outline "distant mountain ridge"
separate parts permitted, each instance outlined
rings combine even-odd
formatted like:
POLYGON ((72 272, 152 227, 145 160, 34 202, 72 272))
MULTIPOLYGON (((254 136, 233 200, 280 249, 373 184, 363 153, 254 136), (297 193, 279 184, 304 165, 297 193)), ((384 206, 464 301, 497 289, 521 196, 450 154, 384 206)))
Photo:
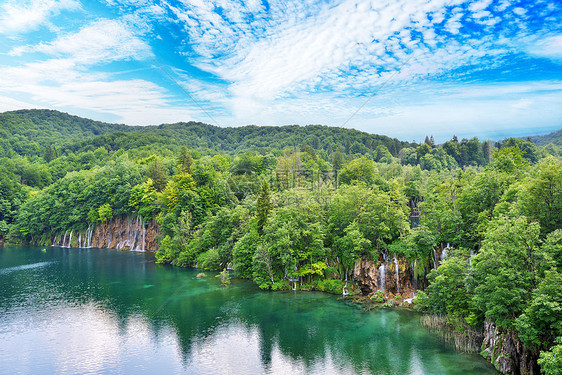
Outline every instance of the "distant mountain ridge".
POLYGON ((0 113, 0 137, 10 140, 10 147, 19 154, 37 154, 33 149, 40 149, 53 144, 60 148, 75 152, 93 149, 102 146, 109 149, 127 149, 155 144, 164 144, 168 146, 186 146, 193 149, 230 153, 237 153, 248 150, 257 151, 267 151, 289 147, 299 147, 306 144, 317 150, 333 152, 339 149, 355 153, 364 154, 374 150, 383 144, 395 157, 401 149, 411 144, 382 135, 371 134, 352 129, 315 125, 257 126, 227 127, 223 128, 198 122, 184 122, 147 126, 132 126, 106 123, 83 118, 58 111, 57 110, 22 110, 0 113), (19 150, 23 146, 17 142, 23 142, 29 150, 19 150))
POLYGON ((538 146, 542 146, 546 145, 550 143, 560 146, 562 146, 562 129, 545 135, 537 136, 531 136, 527 138, 529 139, 538 146))

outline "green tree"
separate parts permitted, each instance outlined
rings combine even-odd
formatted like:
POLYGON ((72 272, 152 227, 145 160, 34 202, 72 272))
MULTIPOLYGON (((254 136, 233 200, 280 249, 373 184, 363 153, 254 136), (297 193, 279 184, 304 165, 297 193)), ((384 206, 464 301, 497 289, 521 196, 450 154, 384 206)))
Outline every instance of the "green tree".
POLYGON ((535 223, 529 223, 525 217, 512 218, 501 216, 490 223, 479 253, 473 257, 473 265, 474 271, 472 275, 471 288, 474 294, 473 300, 475 305, 484 316, 496 323, 498 327, 510 329, 514 328, 515 320, 524 310, 536 283, 534 259, 535 253, 538 247, 540 227, 535 223))
POLYGON ((113 215, 113 210, 110 204, 105 204, 101 206, 100 206, 98 210, 98 221, 100 222, 104 222, 110 219, 113 215))
POLYGON ((562 337, 562 291, 560 287, 562 284, 562 275, 555 270, 548 270, 544 278, 533 292, 533 298, 523 314, 517 319, 516 326, 520 337, 527 348, 544 350, 552 345, 555 337, 562 337))
POLYGON ((166 168, 162 162, 157 158, 150 162, 147 167, 146 172, 147 177, 153 181, 154 188, 158 191, 162 191, 165 187, 167 182, 168 174, 166 168))
POLYGON ((426 290, 429 299, 426 303, 429 307, 429 311, 433 313, 446 316, 448 321, 456 326, 461 330, 464 325, 464 317, 469 315, 471 308, 471 296, 466 287, 465 281, 468 271, 468 263, 466 257, 460 256, 453 256, 443 261, 436 270, 432 270, 428 277, 431 283, 426 290))
POLYGON ((182 146, 177 162, 179 172, 182 173, 186 173, 191 174, 192 172, 193 159, 191 155, 188 151, 186 146, 182 146))
POLYGON ((237 272, 238 276, 244 278, 252 279, 253 271, 253 258, 260 243, 260 238, 257 232, 257 230, 253 228, 235 244, 233 250, 233 262, 234 268, 237 272))
POLYGON ((351 274, 350 270, 353 270, 354 265, 367 250, 372 242, 365 238, 360 231, 358 225, 355 221, 345 228, 345 235, 337 240, 336 244, 339 256, 341 256, 341 261, 344 268, 346 277, 351 274))
POLYGON ((358 159, 355 159, 350 162, 341 170, 339 178, 340 182, 347 184, 362 182, 368 185, 373 185, 378 174, 377 174, 374 162, 363 157, 358 159))
POLYGON ((269 185, 266 181, 263 181, 258 197, 256 204, 256 208, 257 228, 259 234, 262 235, 263 233, 263 229, 272 210, 272 206, 270 194, 269 185))
POLYGON ((44 158, 47 163, 48 163, 54 159, 55 157, 55 153, 52 148, 50 144, 47 144, 46 148, 45 146, 44 158))
POLYGON ((157 193, 152 180, 150 178, 145 182, 133 187, 129 200, 129 205, 133 210, 133 212, 137 214, 147 221, 151 219, 161 210, 157 203, 157 193))
POLYGON ((556 346, 552 347, 550 351, 542 351, 538 360, 542 372, 546 375, 558 375, 562 373, 562 338, 558 338, 556 346))
POLYGON ((536 220, 540 223, 543 236, 557 229, 562 229, 562 189, 562 164, 550 156, 539 163, 531 178, 527 179, 522 185, 522 188, 518 196, 520 208, 522 213, 531 219, 536 220))

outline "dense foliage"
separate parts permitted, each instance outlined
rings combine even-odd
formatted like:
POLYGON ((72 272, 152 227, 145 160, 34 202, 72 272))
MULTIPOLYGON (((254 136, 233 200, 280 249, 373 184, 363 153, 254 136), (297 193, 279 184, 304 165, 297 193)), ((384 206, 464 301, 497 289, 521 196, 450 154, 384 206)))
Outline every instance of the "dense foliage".
POLYGON ((526 347, 540 354, 544 372, 555 373, 560 367, 562 327, 562 215, 562 166, 556 145, 538 148, 530 141, 512 138, 497 143, 455 138, 438 146, 429 137, 419 145, 351 130, 314 126, 219 128, 194 122, 137 128, 99 123, 51 111, 22 111, 0 114, 0 239, 47 244, 67 230, 82 230, 116 216, 134 216, 157 221, 162 232, 157 260, 180 266, 196 266, 213 271, 233 267, 239 276, 252 279, 263 289, 314 289, 337 293, 352 287, 354 267, 359 258, 381 259, 396 256, 411 262, 420 293, 415 305, 428 312, 442 315, 459 329, 482 325, 486 318, 502 329, 516 331, 526 347), (448 254, 436 255, 436 250, 446 249, 448 254))

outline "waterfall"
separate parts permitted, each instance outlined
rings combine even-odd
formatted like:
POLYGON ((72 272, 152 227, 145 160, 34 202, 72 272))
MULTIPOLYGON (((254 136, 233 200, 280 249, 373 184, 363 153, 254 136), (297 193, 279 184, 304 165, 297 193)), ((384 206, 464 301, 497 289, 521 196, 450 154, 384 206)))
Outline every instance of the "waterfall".
POLYGON ((440 261, 441 262, 447 259, 448 255, 448 251, 449 247, 447 247, 443 249, 441 254, 440 261))
POLYGON ((92 248, 93 246, 105 248, 126 249, 133 251, 144 251, 152 245, 151 240, 152 231, 157 229, 147 226, 139 216, 131 218, 122 218, 112 219, 112 226, 105 223, 99 227, 93 224, 89 224, 86 228, 77 231, 69 230, 55 234, 51 238, 52 242, 52 246, 59 246, 65 248, 77 247, 80 248, 92 248))
POLYGON ((414 290, 417 290, 418 288, 418 280, 416 276, 417 259, 415 259, 414 262, 413 266, 414 274, 413 280, 414 284, 414 290))
POLYGON ((435 248, 433 248, 432 251, 433 255, 434 269, 437 269, 437 258, 435 248))
POLYGON ((142 251, 145 251, 145 247, 146 229, 145 225, 142 221, 142 218, 141 220, 142 234, 142 251))
POLYGON ((88 238, 87 247, 90 248, 92 247, 92 240, 93 232, 93 228, 91 228, 91 224, 88 228, 89 234, 88 233, 88 238))
POLYGON ((397 295, 399 292, 399 270, 398 261, 396 257, 394 257, 394 261, 396 273, 396 285, 397 295))
POLYGON ((378 270, 379 272, 379 290, 384 292, 385 290, 385 265, 386 264, 382 263, 378 270))

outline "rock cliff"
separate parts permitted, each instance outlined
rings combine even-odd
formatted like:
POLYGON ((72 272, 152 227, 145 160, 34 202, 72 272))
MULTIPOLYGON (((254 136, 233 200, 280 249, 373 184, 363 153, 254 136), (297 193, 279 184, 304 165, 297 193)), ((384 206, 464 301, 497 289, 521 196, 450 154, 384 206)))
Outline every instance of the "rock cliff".
POLYGON ((504 374, 517 374, 539 375, 540 371, 537 362, 537 358, 536 354, 526 349, 517 336, 517 332, 503 330, 499 329, 494 323, 486 321, 484 328, 484 340, 482 344, 482 350, 481 354, 490 361, 495 366, 497 370, 504 374))
POLYGON ((109 220, 94 226, 89 226, 86 230, 78 231, 67 231, 55 236, 52 240, 52 245, 64 247, 101 248, 109 248, 139 251, 157 251, 159 246, 158 237, 160 232, 158 224, 153 220, 145 223, 140 218, 120 217, 114 217, 109 220))
POLYGON ((387 256, 381 256, 381 258, 375 260, 364 256, 355 264, 354 273, 354 277, 358 284, 364 294, 368 294, 375 291, 383 291, 389 297, 399 295, 405 298, 411 298, 415 295, 415 291, 417 287, 417 281, 414 276, 413 267, 407 260, 399 257, 387 256))

